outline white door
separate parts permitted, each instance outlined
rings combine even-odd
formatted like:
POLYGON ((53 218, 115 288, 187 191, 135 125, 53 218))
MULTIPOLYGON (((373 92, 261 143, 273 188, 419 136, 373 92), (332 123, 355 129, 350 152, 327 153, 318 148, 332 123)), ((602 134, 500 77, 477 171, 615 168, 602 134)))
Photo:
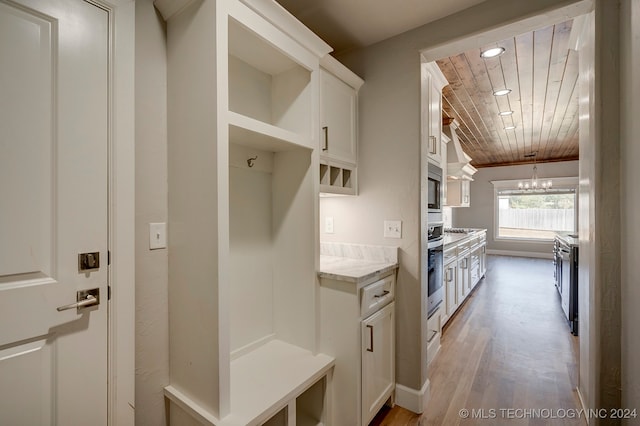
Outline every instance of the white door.
POLYGON ((108 62, 108 13, 92 4, 79 0, 0 0, 0 425, 105 425, 107 417, 107 238, 108 62), (96 306, 58 311, 58 307, 76 302, 77 291, 98 288, 100 303, 96 306), (80 271, 79 253, 99 253, 99 269, 80 271))

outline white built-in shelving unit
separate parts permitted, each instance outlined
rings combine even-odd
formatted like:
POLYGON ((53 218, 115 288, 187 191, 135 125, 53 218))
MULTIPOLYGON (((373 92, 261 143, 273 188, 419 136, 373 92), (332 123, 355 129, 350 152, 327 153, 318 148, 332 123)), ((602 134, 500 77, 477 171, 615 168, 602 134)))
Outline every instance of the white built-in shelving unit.
POLYGON ((317 313, 318 211, 319 59, 331 49, 271 0, 236 0, 182 1, 182 7, 176 7, 174 2, 155 0, 168 23, 169 202, 170 382, 164 392, 171 403, 200 423, 215 425, 323 425, 327 414, 327 397, 333 358, 317 352, 317 313))

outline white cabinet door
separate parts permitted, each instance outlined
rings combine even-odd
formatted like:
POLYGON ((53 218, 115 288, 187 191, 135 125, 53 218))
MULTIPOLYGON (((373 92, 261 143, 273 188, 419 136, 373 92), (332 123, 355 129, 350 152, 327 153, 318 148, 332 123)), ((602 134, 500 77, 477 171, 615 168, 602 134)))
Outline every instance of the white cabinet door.
POLYGON ((455 311, 458 305, 457 290, 457 271, 456 264, 455 262, 445 267, 444 281, 445 279, 446 307, 446 318, 450 317, 455 311))
POLYGON ((457 303, 461 303, 465 299, 469 292, 470 287, 469 284, 470 283, 469 276, 469 255, 459 258, 458 263, 457 279, 459 302, 457 303))
POLYGON ((357 91, 333 75, 322 69, 321 74, 321 123, 322 133, 320 139, 322 156, 333 159, 355 164, 357 153, 356 121, 357 113, 357 91))
POLYGON ((107 386, 108 226, 107 222, 109 66, 108 48, 110 41, 108 12, 91 3, 80 0, 16 0, 0 3, 0 100, 0 197, 2 204, 0 215, 0 425, 107 425, 107 386), (99 289, 99 305, 60 310, 56 308, 78 302, 77 291, 99 289), (99 268, 92 254, 90 270, 80 270, 79 253, 99 253, 99 268))
POLYGON ((362 381, 362 424, 367 425, 391 394, 395 384, 395 370, 394 301, 376 313, 361 322, 362 381))
POLYGON ((447 180, 447 206, 456 207, 470 207, 470 181, 466 180, 447 180))
POLYGON ((442 146, 441 142, 442 126, 442 92, 432 83, 430 87, 429 102, 429 126, 428 157, 431 161, 439 166, 442 166, 442 146))

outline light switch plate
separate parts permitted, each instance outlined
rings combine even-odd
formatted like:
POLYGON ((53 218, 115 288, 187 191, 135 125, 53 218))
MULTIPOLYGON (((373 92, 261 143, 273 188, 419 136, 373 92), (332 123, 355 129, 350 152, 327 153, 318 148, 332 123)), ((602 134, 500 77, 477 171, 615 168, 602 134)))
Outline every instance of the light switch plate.
POLYGON ((334 218, 332 217, 326 217, 325 220, 325 233, 329 234, 333 234, 334 232, 334 218))
POLYGON ((167 234, 166 223, 149 223, 149 246, 150 250, 166 248, 167 244, 167 234))
POLYGON ((401 238, 402 234, 402 222, 397 220, 384 220, 384 238, 401 238))

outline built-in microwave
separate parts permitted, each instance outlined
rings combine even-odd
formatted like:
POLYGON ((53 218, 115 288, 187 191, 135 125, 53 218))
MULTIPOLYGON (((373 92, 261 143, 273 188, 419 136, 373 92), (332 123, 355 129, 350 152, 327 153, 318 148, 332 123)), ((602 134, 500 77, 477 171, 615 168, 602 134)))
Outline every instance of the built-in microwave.
POLYGON ((442 182, 443 174, 441 168, 433 164, 429 163, 428 168, 427 192, 428 208, 429 213, 442 211, 442 182))

